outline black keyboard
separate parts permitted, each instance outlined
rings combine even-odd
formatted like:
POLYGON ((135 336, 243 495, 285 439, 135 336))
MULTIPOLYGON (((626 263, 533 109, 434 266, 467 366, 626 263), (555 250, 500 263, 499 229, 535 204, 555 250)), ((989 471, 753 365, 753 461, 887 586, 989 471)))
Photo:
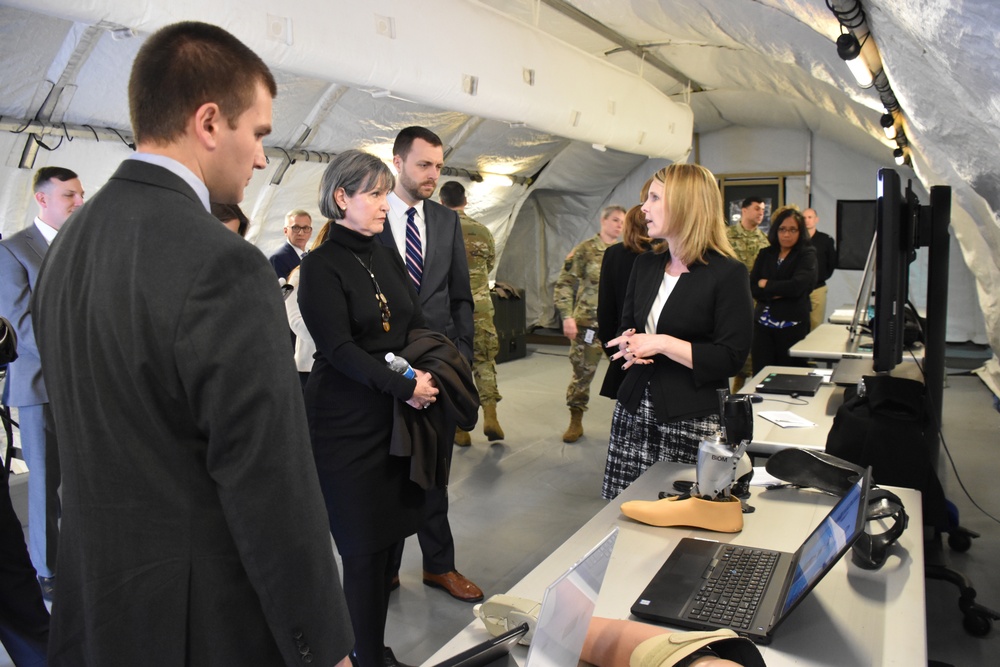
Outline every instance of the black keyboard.
POLYGON ((687 618, 745 630, 749 629, 755 613, 780 556, 779 552, 733 546, 725 548, 703 575, 705 581, 687 610, 687 618))

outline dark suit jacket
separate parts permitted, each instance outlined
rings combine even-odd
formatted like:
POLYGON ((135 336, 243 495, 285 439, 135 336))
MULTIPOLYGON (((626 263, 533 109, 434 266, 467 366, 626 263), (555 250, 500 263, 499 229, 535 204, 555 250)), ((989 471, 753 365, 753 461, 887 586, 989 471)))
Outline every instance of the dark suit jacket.
POLYGON ((817 270, 816 253, 811 245, 806 244, 798 248, 793 248, 779 267, 776 261, 780 250, 777 246, 770 246, 759 251, 750 275, 751 290, 756 303, 755 319, 770 305, 771 318, 779 321, 800 322, 808 320, 811 309, 809 295, 816 285, 817 270), (762 288, 758 286, 759 279, 767 279, 766 287, 762 288))
POLYGON ((58 564, 59 586, 50 639, 50 665, 84 666, 127 665, 301 665, 304 652, 318 665, 331 665, 347 654, 353 644, 308 436, 300 384, 292 361, 283 306, 271 268, 256 248, 218 224, 183 180, 162 167, 127 159, 102 189, 77 212, 48 252, 32 302, 64 467, 62 529, 58 564))
POLYGON ((35 339, 30 299, 38 278, 38 272, 48 248, 48 243, 32 222, 30 226, 0 241, 0 315, 8 319, 14 327, 18 338, 18 359, 9 365, 6 386, 4 390, 5 404, 18 407, 43 404, 49 402, 42 374, 39 354, 35 339))
POLYGON ((820 231, 816 231, 812 237, 811 242, 816 252, 817 260, 817 278, 816 287, 824 286, 832 275, 837 266, 838 259, 834 241, 832 237, 820 231))
MULTIPOLYGON (((663 423, 718 413, 717 389, 728 387, 728 378, 739 371, 750 351, 752 336, 752 303, 745 266, 739 260, 709 252, 706 264, 693 263, 686 274, 682 274, 661 312, 655 333, 671 335, 692 343, 693 368, 688 368, 662 355, 655 356, 653 365, 635 365, 628 369, 618 395, 619 402, 633 413, 637 410, 644 391, 648 384, 657 421, 663 423)), ((632 328, 645 333, 646 320, 662 282, 664 270, 670 258, 668 251, 661 254, 647 253, 636 258, 629 282, 622 318, 621 331, 632 328)))
MULTIPOLYGON (((474 306, 465 247, 461 231, 460 219, 457 213, 431 200, 425 200, 423 204, 427 238, 423 240, 423 272, 419 294, 422 313, 430 329, 444 334, 453 341, 466 360, 472 360, 474 331, 472 318, 474 306)), ((383 231, 377 236, 381 242, 398 253, 398 248, 387 220, 383 231)))
POLYGON ((301 260, 295 249, 286 241, 282 246, 271 255, 268 259, 278 278, 287 278, 291 271, 300 265, 301 260))
MULTIPOLYGON (((629 279, 637 254, 628 249, 622 242, 608 247, 603 257, 600 275, 597 316, 598 320, 598 338, 603 344, 619 335, 621 318, 629 279)), ((604 351, 609 358, 609 366, 600 390, 600 395, 615 399, 626 372, 622 368, 624 359, 611 360, 610 356, 619 350, 605 347, 604 351)))

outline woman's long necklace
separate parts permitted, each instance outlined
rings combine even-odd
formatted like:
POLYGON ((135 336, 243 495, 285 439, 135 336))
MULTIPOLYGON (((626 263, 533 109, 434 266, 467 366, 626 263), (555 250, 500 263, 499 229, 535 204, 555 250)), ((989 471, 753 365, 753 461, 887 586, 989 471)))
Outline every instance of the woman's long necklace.
POLYGON ((371 279, 375 293, 376 299, 379 305, 382 321, 382 326, 385 332, 390 331, 390 311, 388 307, 387 300, 382 292, 375 276, 372 270, 373 253, 370 253, 367 267, 362 260, 352 251, 351 253, 368 273, 371 279))

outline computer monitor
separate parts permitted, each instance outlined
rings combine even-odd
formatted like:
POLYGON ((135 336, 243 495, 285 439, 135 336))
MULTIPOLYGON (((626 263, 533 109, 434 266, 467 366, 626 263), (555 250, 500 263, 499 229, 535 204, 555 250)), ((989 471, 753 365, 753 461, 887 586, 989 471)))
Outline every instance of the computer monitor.
POLYGON ((919 203, 908 182, 905 194, 901 194, 900 178, 894 170, 882 167, 878 172, 876 208, 875 315, 872 322, 873 344, 873 369, 877 372, 888 372, 901 362, 904 348, 904 311, 908 297, 909 277, 909 264, 914 261, 920 211, 919 203))

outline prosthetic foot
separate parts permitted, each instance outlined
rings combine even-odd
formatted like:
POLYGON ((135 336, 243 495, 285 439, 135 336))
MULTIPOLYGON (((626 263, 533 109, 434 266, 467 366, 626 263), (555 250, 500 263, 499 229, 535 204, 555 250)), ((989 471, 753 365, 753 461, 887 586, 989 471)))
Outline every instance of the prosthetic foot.
POLYGON ((823 452, 796 448, 789 448, 777 452, 770 457, 765 465, 766 471, 775 477, 796 485, 815 488, 837 496, 843 496, 864 473, 864 469, 854 464, 823 452))
POLYGON ((740 532, 743 527, 743 515, 740 499, 733 497, 714 500, 708 500, 692 496, 668 498, 655 501, 631 501, 623 503, 620 509, 624 515, 637 521, 658 527, 677 526, 687 526, 701 528, 713 531, 731 533, 740 532))
POLYGON ((530 644, 538 618, 542 603, 536 601, 504 594, 499 594, 492 596, 482 603, 477 605, 473 609, 474 615, 482 620, 485 626, 492 636, 496 637, 524 623, 528 624, 529 630, 518 642, 523 645, 530 644))

